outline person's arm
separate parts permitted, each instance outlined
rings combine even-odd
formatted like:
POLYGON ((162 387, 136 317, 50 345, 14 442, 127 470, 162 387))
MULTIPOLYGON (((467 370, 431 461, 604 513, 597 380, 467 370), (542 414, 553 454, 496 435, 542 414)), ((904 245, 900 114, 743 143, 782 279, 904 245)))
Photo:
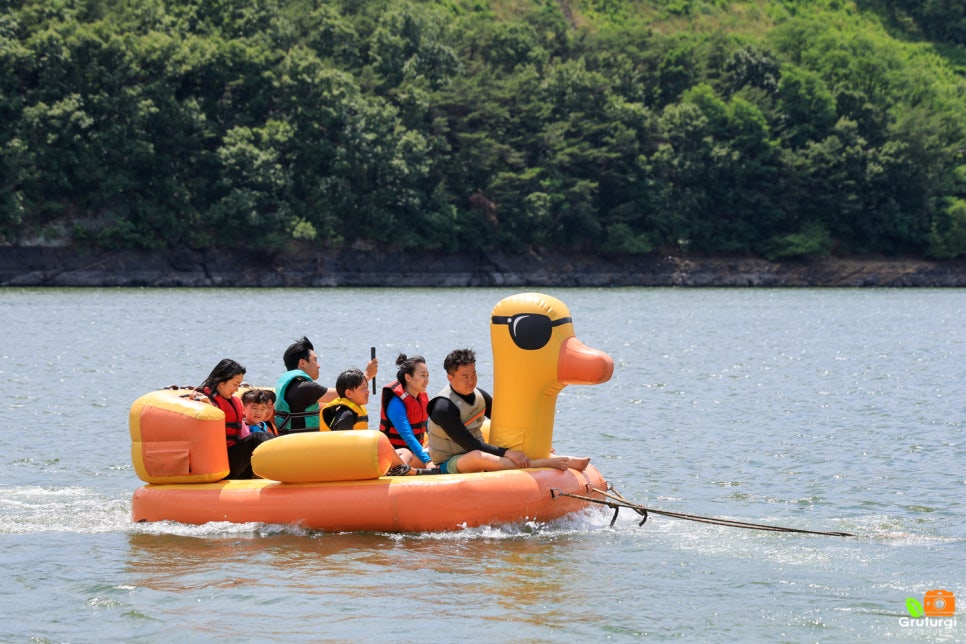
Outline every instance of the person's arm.
POLYGON ((479 440, 467 429, 461 420, 458 407, 447 398, 437 398, 430 403, 430 418, 445 431, 448 436, 467 452, 478 450, 501 457, 505 455, 507 448, 498 447, 479 440))
POLYGON ((386 411, 386 415, 405 442, 408 449, 418 458, 425 463, 431 462, 431 458, 424 448, 416 438, 407 415, 405 405, 398 397, 393 396, 388 403, 386 411))
POLYGON ((486 391, 481 389, 477 389, 482 395, 484 399, 485 405, 485 409, 484 413, 487 418, 492 418, 492 396, 486 391))
MULTIPOLYGON (((504 452, 502 456, 510 460, 520 468, 525 468, 530 466, 529 458, 522 451, 507 448, 503 448, 504 452)), ((484 390, 478 389, 484 398, 485 406, 485 411, 484 413, 487 418, 492 418, 492 396, 484 390)))
POLYGON ((367 382, 371 382, 373 378, 377 375, 378 371, 378 359, 372 358, 366 366, 364 373, 367 382))
POLYGON ((336 431, 353 430, 357 419, 357 414, 347 407, 343 407, 338 410, 329 424, 330 430, 336 431))
POLYGON ((315 382, 310 380, 300 380, 292 383, 285 391, 285 397, 291 409, 304 409, 317 402, 321 405, 331 401, 337 397, 337 393, 334 388, 330 389, 315 382))

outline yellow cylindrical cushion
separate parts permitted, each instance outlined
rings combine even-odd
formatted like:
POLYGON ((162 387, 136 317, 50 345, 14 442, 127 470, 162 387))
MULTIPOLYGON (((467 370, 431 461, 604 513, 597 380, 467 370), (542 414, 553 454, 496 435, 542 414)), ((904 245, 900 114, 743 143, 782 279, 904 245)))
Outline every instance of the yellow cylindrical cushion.
POLYGON ((224 413, 219 409, 203 402, 196 402, 184 397, 188 392, 175 390, 159 390, 141 396, 132 404, 129 415, 129 429, 132 442, 131 450, 133 466, 139 478, 148 483, 202 483, 222 480, 229 472, 226 443, 224 413))
POLYGON ((356 430, 331 432, 308 432, 284 435, 264 442, 255 449, 252 456, 252 469, 259 477, 287 483, 303 483, 375 479, 383 475, 389 468, 395 452, 388 440, 381 432, 373 430, 356 430))

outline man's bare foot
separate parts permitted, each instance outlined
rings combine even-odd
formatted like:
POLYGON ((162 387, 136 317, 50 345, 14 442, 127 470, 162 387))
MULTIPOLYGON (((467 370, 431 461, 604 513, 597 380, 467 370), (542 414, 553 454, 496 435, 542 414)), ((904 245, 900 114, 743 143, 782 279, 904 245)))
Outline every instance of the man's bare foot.
POLYGON ((552 468, 564 471, 569 469, 569 457, 547 457, 549 458, 537 459, 532 459, 529 464, 529 468, 541 468, 545 467, 552 468))
POLYGON ((575 470, 580 471, 584 471, 590 462, 590 457, 569 457, 569 467, 575 470))
POLYGON ((571 467, 570 463, 571 459, 568 457, 552 457, 547 459, 549 468, 550 466, 559 470, 565 471, 571 467))

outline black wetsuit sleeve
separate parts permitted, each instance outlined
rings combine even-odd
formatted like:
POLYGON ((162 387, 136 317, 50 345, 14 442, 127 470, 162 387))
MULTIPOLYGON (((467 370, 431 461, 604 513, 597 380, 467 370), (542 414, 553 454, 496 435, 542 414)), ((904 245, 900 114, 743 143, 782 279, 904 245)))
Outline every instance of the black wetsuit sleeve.
POLYGON ((344 407, 336 411, 332 420, 329 424, 330 430, 335 431, 351 430, 353 429, 357 419, 357 415, 351 409, 344 407))
MULTIPOLYGON (((430 418, 446 432, 448 436, 467 452, 477 450, 496 455, 502 457, 508 449, 491 445, 475 438, 466 428, 460 419, 459 408, 448 399, 441 397, 431 401, 429 407, 430 418)), ((487 417, 491 407, 491 400, 488 393, 482 392, 487 405, 487 417)))

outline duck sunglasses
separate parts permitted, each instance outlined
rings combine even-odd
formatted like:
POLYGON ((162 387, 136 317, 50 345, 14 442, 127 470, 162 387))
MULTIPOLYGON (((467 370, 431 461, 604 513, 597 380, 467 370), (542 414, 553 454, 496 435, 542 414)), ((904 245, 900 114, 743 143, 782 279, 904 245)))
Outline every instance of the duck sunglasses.
POLYGON ((507 325, 511 338, 518 347, 524 350, 536 350, 545 346, 549 341, 554 327, 572 323, 572 318, 566 317, 555 320, 551 320, 549 316, 541 314, 518 314, 510 316, 491 316, 491 324, 507 325))

